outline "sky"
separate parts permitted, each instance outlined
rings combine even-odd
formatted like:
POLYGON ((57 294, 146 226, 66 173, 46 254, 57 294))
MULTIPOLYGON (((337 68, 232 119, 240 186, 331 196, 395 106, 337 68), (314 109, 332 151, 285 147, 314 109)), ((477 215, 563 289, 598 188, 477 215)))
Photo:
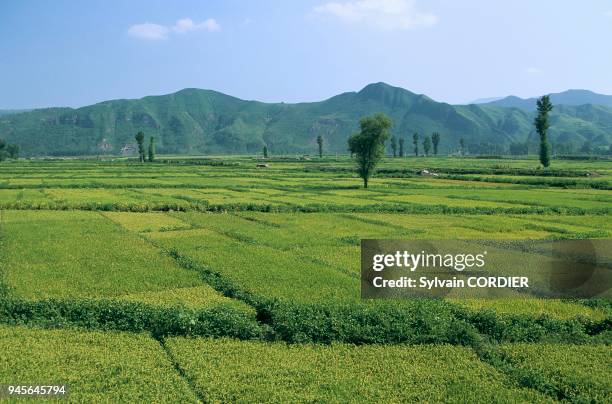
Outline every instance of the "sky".
POLYGON ((79 107, 110 99, 131 98, 171 93, 184 88, 212 89, 241 98, 272 102, 296 102, 319 101, 343 92, 361 90, 366 84, 381 81, 449 103, 465 103, 481 98, 511 95, 527 97, 579 88, 612 95, 612 2, 608 0, 381 0, 173 0, 106 0, 70 1, 2 0, 0 4, 0 110, 55 106, 79 107))

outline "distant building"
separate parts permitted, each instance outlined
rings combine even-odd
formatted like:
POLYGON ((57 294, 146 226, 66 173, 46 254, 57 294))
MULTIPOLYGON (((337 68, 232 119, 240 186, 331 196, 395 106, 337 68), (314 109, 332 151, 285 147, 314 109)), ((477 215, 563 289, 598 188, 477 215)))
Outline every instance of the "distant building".
POLYGON ((136 154, 138 148, 136 144, 126 144, 122 147, 121 152, 122 156, 130 156, 136 154))

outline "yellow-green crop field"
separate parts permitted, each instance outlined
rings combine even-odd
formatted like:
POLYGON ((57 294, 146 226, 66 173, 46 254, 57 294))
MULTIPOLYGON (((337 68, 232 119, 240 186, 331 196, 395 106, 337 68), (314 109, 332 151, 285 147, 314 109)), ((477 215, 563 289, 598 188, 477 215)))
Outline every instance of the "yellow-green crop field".
POLYGON ((538 170, 535 160, 449 158, 387 158, 364 190, 349 158, 269 159, 265 168, 257 168, 257 160, 244 157, 222 157, 141 164, 125 160, 22 160, 0 164, 0 384, 68 384, 71 402, 607 402, 612 401, 612 304, 607 300, 566 300, 517 297, 497 300, 456 299, 372 300, 360 298, 360 239, 588 239, 612 237, 612 161, 554 161, 552 170, 538 170), (424 168, 437 175, 420 175, 424 168))

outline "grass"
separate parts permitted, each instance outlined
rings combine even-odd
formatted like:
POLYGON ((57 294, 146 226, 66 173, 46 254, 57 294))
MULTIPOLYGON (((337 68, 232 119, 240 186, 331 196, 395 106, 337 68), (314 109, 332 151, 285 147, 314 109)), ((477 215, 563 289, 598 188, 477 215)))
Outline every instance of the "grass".
POLYGON ((70 402, 196 402, 198 398, 175 370, 171 361, 159 343, 146 335, 108 332, 86 332, 70 330, 46 330, 0 326, 0 349, 3 353, 0 357, 0 380, 7 384, 67 384, 69 393, 68 398, 70 402))
POLYGON ((167 341, 168 347, 199 393, 212 402, 236 402, 246 399, 255 402, 478 402, 548 402, 547 398, 540 393, 512 386, 507 377, 479 360, 469 349, 445 345, 431 346, 356 346, 337 344, 330 346, 277 344, 223 340, 173 338, 167 341))
POLYGON ((555 395, 560 399, 572 402, 610 402, 612 398, 612 381, 610 377, 612 370, 612 359, 609 345, 589 345, 549 344, 513 344, 501 346, 502 350, 517 376, 529 380, 533 387, 543 391, 548 391, 550 395, 555 395))
POLYGON ((39 215, 38 212, 4 211, 2 229, 4 237, 6 281, 18 296, 30 299, 63 298, 88 298, 111 297, 135 293, 154 292, 169 289, 203 285, 197 275, 179 268, 170 258, 166 257, 135 235, 123 231, 111 222, 95 212, 56 212, 39 215))

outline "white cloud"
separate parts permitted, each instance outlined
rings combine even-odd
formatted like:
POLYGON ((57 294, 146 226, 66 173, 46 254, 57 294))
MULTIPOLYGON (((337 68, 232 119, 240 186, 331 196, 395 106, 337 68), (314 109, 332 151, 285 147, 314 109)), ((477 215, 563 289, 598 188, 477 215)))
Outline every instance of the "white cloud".
POLYGON ((529 67, 525 69, 525 73, 534 75, 542 73, 542 71, 540 68, 534 67, 529 67))
POLYGON ((168 38, 169 29, 166 27, 161 25, 150 23, 145 23, 143 24, 138 24, 131 26, 128 30, 128 35, 136 38, 150 40, 163 40, 168 38))
POLYGON ((128 35, 136 38, 148 40, 164 40, 169 38, 169 35, 173 33, 184 34, 191 32, 206 30, 210 32, 219 30, 222 28, 215 19, 210 18, 197 24, 190 18, 184 18, 179 20, 172 27, 151 23, 138 24, 131 26, 128 30, 128 35))
POLYGON ((188 18, 184 18, 177 21, 173 28, 173 30, 179 33, 185 33, 195 31, 203 30, 212 31, 216 31, 220 30, 220 26, 215 19, 210 18, 198 24, 194 23, 192 19, 188 18))
POLYGON ((428 26, 436 24, 438 20, 437 16, 431 13, 420 12, 416 9, 414 0, 358 0, 340 3, 338 2, 329 2, 318 6, 313 9, 316 14, 333 16, 347 23, 359 24, 360 23, 365 24, 379 28, 392 30, 401 29, 410 29, 422 26, 428 26))

